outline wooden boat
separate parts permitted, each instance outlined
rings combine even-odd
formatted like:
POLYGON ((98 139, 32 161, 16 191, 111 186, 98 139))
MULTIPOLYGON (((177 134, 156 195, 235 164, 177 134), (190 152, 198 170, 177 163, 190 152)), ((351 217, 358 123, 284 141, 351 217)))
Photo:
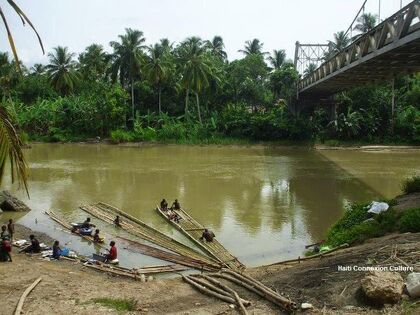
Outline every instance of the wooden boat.
POLYGON ((99 203, 92 205, 86 205, 79 207, 84 211, 112 225, 116 214, 124 217, 120 225, 120 228, 132 234, 180 255, 199 261, 204 265, 215 266, 220 267, 218 260, 209 257, 166 235, 143 222, 116 208, 103 203, 99 203))
POLYGON ((191 240, 206 252, 225 266, 231 269, 240 270, 246 267, 224 247, 222 244, 215 239, 211 242, 201 241, 200 238, 205 228, 204 226, 199 223, 186 212, 182 209, 178 210, 173 210, 169 209, 165 211, 161 210, 159 206, 156 207, 157 211, 169 222, 173 225, 191 240), (178 219, 172 219, 178 216, 178 219))

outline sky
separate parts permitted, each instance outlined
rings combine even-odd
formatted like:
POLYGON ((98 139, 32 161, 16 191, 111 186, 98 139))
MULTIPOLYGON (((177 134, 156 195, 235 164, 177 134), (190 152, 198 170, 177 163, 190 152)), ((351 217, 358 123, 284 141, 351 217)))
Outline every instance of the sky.
MULTIPOLYGON (((198 36, 204 39, 211 39, 215 34, 223 37, 229 60, 241 58, 241 53, 237 51, 243 48, 245 41, 258 37, 264 44, 264 51, 270 52, 274 49, 285 49, 288 58, 293 59, 296 40, 302 43, 326 43, 332 36, 334 32, 347 29, 361 6, 364 0, 35 0, 15 0, 38 29, 47 52, 59 45, 69 47, 70 51, 79 53, 92 43, 102 44, 107 51, 111 51, 109 42, 117 39, 118 35, 124 33, 124 29, 129 27, 143 31, 147 44, 152 44, 162 38, 168 38, 173 42, 177 43, 191 36, 198 36)), ((5 0, 0 0, 0 4, 6 15, 17 46, 20 59, 29 66, 39 62, 47 64, 48 56, 44 55, 38 45, 35 35, 28 26, 23 27, 19 18, 10 8, 5 0)), ((367 0, 366 12, 378 14, 379 2, 381 2, 381 18, 388 16, 400 9, 400 0, 367 0)), ((0 51, 10 51, 4 26, 0 23, 0 51)), ((409 4, 410 0, 402 0, 403 5, 409 4)))

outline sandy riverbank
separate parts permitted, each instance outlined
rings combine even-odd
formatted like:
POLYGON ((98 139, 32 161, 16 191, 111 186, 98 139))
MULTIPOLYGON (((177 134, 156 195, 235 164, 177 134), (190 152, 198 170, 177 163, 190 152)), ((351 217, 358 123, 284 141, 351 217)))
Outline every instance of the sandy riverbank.
MULTIPOLYGON (((94 313, 109 314, 118 314, 118 311, 93 303, 94 298, 114 298, 133 299, 137 301, 136 311, 130 313, 159 314, 238 314, 228 304, 201 294, 183 282, 180 278, 156 280, 145 283, 113 276, 88 269, 80 264, 67 261, 45 261, 36 256, 19 254, 14 250, 12 263, 0 263, 1 284, 0 289, 0 306, 3 314, 12 314, 20 295, 37 277, 42 276, 43 280, 25 302, 24 312, 34 314, 90 314, 94 313)), ((367 308, 357 297, 363 272, 338 272, 336 266, 352 264, 366 265, 368 258, 375 258, 378 262, 388 258, 392 246, 396 245, 401 252, 414 251, 420 249, 420 233, 414 234, 397 234, 371 240, 362 245, 342 250, 331 256, 288 265, 278 265, 248 269, 247 273, 299 303, 308 302, 314 305, 313 314, 358 314, 362 313, 373 314, 383 314, 383 310, 367 308)), ((250 314, 279 314, 279 309, 270 303, 237 287, 239 294, 252 301, 253 305, 249 309, 250 314)), ((391 314, 403 314, 407 311, 406 306, 398 305, 385 309, 391 314)), ((17 224, 17 239, 27 235, 32 231, 17 224)), ((41 241, 49 243, 53 240, 46 235, 36 233, 41 241)), ((401 273, 404 278, 407 273, 401 273)), ((416 261, 420 261, 420 255, 416 261)))

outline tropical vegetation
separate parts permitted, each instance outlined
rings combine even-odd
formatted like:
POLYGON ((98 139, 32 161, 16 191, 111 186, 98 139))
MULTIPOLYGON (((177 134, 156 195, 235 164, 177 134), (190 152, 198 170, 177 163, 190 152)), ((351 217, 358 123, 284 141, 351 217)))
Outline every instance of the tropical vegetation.
MULTIPOLYGON (((36 64, 29 68, 22 65, 18 69, 6 53, 0 53, 0 99, 17 125, 19 133, 32 140, 53 141, 75 141, 98 137, 109 138, 115 142, 132 141, 150 141, 196 143, 217 143, 237 141, 315 141, 327 143, 348 142, 387 143, 420 143, 420 75, 400 76, 395 81, 395 107, 392 107, 392 92, 390 84, 386 82, 356 88, 334 95, 336 107, 321 103, 311 108, 295 109, 296 84, 301 76, 310 74, 318 67, 311 63, 303 74, 298 73, 282 48, 269 53, 264 51, 264 44, 258 39, 248 40, 240 51, 242 55, 239 59, 229 60, 222 37, 216 35, 211 39, 190 37, 179 43, 172 43, 168 38, 146 46, 145 33, 128 28, 106 47, 93 43, 77 56, 67 47, 55 47, 48 54, 48 64, 36 64)), ((352 41, 345 32, 337 32, 330 44, 330 54, 335 54, 352 41)), ((368 31, 373 24, 371 17, 358 20, 357 30, 368 31)))

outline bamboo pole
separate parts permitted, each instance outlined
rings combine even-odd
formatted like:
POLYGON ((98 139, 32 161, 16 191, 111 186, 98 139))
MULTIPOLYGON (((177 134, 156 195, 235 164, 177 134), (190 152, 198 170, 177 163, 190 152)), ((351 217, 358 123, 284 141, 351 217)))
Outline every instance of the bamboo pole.
POLYGON ((40 277, 34 281, 23 293, 19 300, 14 314, 16 315, 20 315, 22 311, 23 305, 26 298, 30 293, 39 283, 42 279, 42 277, 40 277))
POLYGON ((230 297, 223 295, 220 294, 210 290, 197 283, 190 277, 182 275, 182 279, 189 284, 203 293, 219 299, 225 302, 232 304, 236 304, 236 300, 230 297))
MULTIPOLYGON (((237 292, 231 288, 223 284, 215 279, 203 274, 201 274, 196 276, 196 277, 201 278, 203 278, 212 283, 218 286, 229 293, 234 296, 236 294, 237 296, 237 292)), ((240 298, 242 305, 249 306, 251 305, 251 302, 240 298)))
POLYGON ((285 305, 289 308, 289 306, 294 303, 293 302, 274 291, 260 282, 248 276, 245 276, 237 273, 230 270, 222 270, 222 273, 227 273, 250 285, 263 292, 264 294, 272 296, 273 298, 277 300, 281 303, 285 305))
POLYGON ((328 251, 314 255, 306 257, 299 257, 295 259, 292 259, 274 263, 262 266, 260 267, 266 267, 278 265, 285 264, 285 263, 298 262, 315 258, 320 257, 326 256, 327 255, 338 250, 349 247, 349 243, 345 243, 332 249, 328 251))

